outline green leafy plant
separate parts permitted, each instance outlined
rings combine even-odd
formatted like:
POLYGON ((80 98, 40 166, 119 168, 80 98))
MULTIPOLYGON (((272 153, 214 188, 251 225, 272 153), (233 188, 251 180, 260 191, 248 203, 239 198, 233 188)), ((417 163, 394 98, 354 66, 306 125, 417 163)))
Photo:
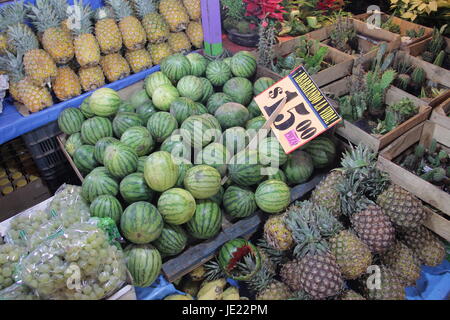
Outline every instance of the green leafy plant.
POLYGON ((393 22, 394 15, 391 15, 387 20, 387 21, 382 24, 381 27, 381 28, 389 31, 395 33, 399 34, 400 32, 400 26, 397 24, 393 22))
POLYGON ((413 39, 423 37, 425 33, 425 29, 423 28, 419 28, 418 30, 414 29, 407 30, 406 33, 407 36, 413 39))
POLYGON ((400 124, 407 120, 413 116, 417 113, 419 109, 409 98, 404 98, 397 103, 396 103, 387 107, 385 116, 384 120, 380 121, 378 125, 374 131, 374 133, 379 134, 386 134, 394 129, 400 124))
POLYGON ((352 21, 350 19, 339 17, 336 22, 336 26, 330 33, 331 45, 337 49, 344 52, 352 52, 352 49, 349 43, 355 39, 357 34, 352 21))

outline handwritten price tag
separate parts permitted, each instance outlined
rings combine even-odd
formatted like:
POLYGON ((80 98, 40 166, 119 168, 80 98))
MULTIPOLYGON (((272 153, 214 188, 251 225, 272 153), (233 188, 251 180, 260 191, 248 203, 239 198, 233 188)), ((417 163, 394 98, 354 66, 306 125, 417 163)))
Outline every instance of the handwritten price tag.
POLYGON ((254 98, 264 116, 268 122, 273 113, 277 112, 278 114, 270 126, 281 145, 286 153, 290 153, 331 128, 342 120, 340 116, 334 109, 302 66, 300 66, 274 85, 254 98), (281 105, 284 98, 286 98, 286 102, 283 107, 281 105), (281 106, 281 110, 277 109, 281 106))

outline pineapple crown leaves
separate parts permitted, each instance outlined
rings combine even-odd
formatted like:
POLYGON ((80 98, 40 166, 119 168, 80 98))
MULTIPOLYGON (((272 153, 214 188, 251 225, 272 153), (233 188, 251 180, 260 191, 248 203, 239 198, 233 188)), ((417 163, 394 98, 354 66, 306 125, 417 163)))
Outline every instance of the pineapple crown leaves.
POLYGON ((132 0, 137 14, 141 19, 147 15, 151 13, 157 12, 156 11, 156 5, 154 0, 132 0))
POLYGON ((10 26, 24 23, 27 13, 27 8, 23 0, 21 1, 15 1, 5 6, 2 11, 2 18, 4 21, 5 26, 10 26))
POLYGON ((15 55, 8 51, 4 55, 0 55, 0 69, 6 70, 12 82, 18 82, 24 78, 23 59, 23 54, 19 52, 15 55))
POLYGON ((27 5, 29 12, 28 16, 32 21, 33 24, 38 32, 43 32, 50 28, 54 28, 59 27, 60 21, 50 1, 44 0, 36 0, 35 6, 31 4, 27 5))
POLYGON ((18 52, 25 53, 31 50, 39 48, 39 42, 36 36, 33 32, 28 26, 21 24, 16 24, 8 27, 8 41, 18 52))
POLYGON ((296 292, 287 300, 300 300, 304 301, 309 300, 314 300, 314 298, 303 290, 300 290, 296 292))
POLYGON ((67 19, 68 15, 68 11, 69 5, 66 0, 49 0, 49 1, 51 4, 59 21, 63 21, 63 20, 67 19))
POLYGON ((71 8, 71 13, 69 16, 69 29, 73 32, 75 36, 79 36, 83 34, 91 34, 93 29, 92 20, 94 12, 89 4, 83 4, 83 0, 74 0, 74 4, 71 8))
POLYGON ((287 258, 285 252, 271 247, 264 238, 262 238, 257 241, 257 247, 261 248, 268 257, 275 265, 279 265, 283 263, 286 259, 287 258))
POLYGON ((351 169, 358 169, 366 167, 373 166, 376 162, 377 157, 375 153, 367 146, 363 144, 359 144, 356 148, 352 145, 350 146, 350 150, 346 150, 341 160, 341 167, 346 170, 351 169))
POLYGON ((98 21, 105 19, 114 18, 114 13, 111 7, 107 7, 105 6, 103 7, 99 7, 99 8, 95 10, 95 20, 98 21))
POLYGON ((105 0, 106 3, 110 6, 111 6, 114 12, 117 21, 120 21, 126 17, 131 16, 133 16, 133 11, 131 6, 129 2, 124 0, 105 0))
POLYGON ((334 216, 332 214, 327 208, 321 206, 317 206, 315 211, 316 217, 316 223, 320 233, 324 237, 331 237, 337 234, 345 228, 340 221, 334 216))
POLYGON ((250 289, 255 292, 260 292, 268 287, 270 284, 274 279, 275 274, 271 271, 269 269, 265 264, 262 264, 262 265, 258 272, 255 273, 252 278, 246 281, 248 284, 250 289))
POLYGON ((222 269, 219 264, 217 260, 218 259, 214 259, 204 264, 205 271, 205 279, 209 281, 217 280, 218 279, 223 278, 227 278, 227 276, 222 269))

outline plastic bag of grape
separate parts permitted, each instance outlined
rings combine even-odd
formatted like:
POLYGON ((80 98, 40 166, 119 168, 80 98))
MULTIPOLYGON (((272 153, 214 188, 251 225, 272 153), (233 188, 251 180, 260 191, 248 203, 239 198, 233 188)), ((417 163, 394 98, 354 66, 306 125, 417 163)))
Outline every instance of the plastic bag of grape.
POLYGON ((16 268, 18 264, 20 259, 28 253, 24 247, 12 244, 2 244, 0 247, 0 290, 8 287, 12 285, 15 281, 16 268))
POLYGON ((127 271, 123 253, 121 248, 116 239, 120 235, 113 220, 109 218, 92 218, 87 222, 77 223, 42 242, 39 246, 20 262, 18 269, 18 278, 20 282, 35 290, 40 298, 47 299, 93 300, 107 297, 123 286, 126 281, 127 271))
POLYGON ((30 288, 25 285, 16 283, 2 290, 0 290, 0 300, 39 300, 39 298, 35 292, 30 288))

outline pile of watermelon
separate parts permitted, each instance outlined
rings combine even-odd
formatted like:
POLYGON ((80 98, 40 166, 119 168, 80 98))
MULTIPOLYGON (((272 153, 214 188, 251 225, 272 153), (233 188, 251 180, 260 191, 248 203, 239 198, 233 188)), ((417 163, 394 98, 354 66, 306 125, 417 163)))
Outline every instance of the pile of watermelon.
POLYGON ((77 108, 69 108, 61 112, 58 120, 61 130, 68 135, 65 148, 84 177, 81 194, 90 204, 91 216, 110 217, 120 226, 120 231, 130 244, 125 250, 128 258, 128 268, 137 286, 149 286, 159 274, 163 258, 177 255, 184 250, 190 238, 209 239, 220 233, 223 213, 233 220, 248 217, 258 209, 271 214, 282 212, 290 203, 290 186, 307 181, 315 169, 329 165, 334 159, 336 152, 334 143, 326 137, 316 139, 301 150, 287 156, 274 136, 265 137, 255 148, 246 148, 252 137, 250 130, 259 130, 265 121, 253 97, 271 86, 275 81, 264 77, 253 81, 256 73, 256 60, 251 53, 243 51, 230 58, 210 61, 198 53, 172 55, 161 62, 161 70, 145 78, 144 89, 137 91, 128 100, 122 100, 115 90, 104 88, 98 89, 77 108), (271 167, 274 159, 281 167, 271 167))

